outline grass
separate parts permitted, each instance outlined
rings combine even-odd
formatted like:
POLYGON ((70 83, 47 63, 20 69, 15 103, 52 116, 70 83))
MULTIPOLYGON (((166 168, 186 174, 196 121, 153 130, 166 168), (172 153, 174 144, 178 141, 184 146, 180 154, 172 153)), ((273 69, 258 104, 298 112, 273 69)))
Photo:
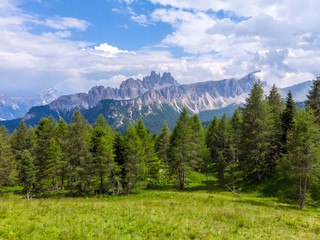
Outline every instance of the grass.
POLYGON ((10 199, 0 198, 0 239, 320 239, 320 209, 312 208, 301 210, 295 205, 280 202, 274 198, 259 197, 254 194, 232 194, 228 192, 221 192, 211 193, 204 190, 180 192, 172 190, 168 191, 145 190, 129 196, 123 196, 100 198, 72 198, 50 199, 34 199, 30 201, 23 199, 10 199))

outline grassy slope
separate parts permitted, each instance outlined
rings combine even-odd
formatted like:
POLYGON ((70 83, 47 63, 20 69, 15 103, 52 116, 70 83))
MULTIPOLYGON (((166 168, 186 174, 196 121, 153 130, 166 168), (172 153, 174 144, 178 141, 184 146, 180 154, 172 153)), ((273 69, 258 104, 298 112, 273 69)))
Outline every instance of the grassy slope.
POLYGON ((319 209, 311 208, 300 210, 294 205, 280 203, 274 198, 262 198, 252 194, 232 194, 227 192, 211 193, 204 191, 190 191, 186 192, 170 191, 155 191, 148 190, 128 196, 96 198, 35 199, 30 201, 18 199, 0 199, 0 238, 7 239, 320 239, 319 209))

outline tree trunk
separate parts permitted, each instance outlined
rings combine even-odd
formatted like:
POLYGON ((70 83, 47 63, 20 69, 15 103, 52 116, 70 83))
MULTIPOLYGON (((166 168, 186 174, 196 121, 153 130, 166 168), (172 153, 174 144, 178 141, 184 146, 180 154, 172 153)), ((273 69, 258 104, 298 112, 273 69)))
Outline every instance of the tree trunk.
POLYGON ((256 172, 257 176, 257 179, 260 183, 261 180, 261 176, 259 167, 256 172))
POLYGON ((299 205, 302 209, 303 208, 302 205, 302 192, 301 179, 301 175, 299 175, 299 205))
POLYGON ((179 174, 180 176, 179 175, 180 180, 179 178, 180 182, 180 190, 183 190, 184 189, 185 179, 185 173, 181 173, 179 174))
POLYGON ((64 176, 62 173, 61 178, 61 189, 64 190, 64 176))
POLYGON ((305 205, 306 194, 307 182, 307 177, 304 178, 304 186, 302 194, 301 191, 302 191, 301 188, 302 188, 301 183, 301 176, 300 178, 300 184, 299 188, 300 194, 300 208, 302 208, 303 209, 305 205))
POLYGON ((29 188, 28 187, 26 188, 27 194, 27 199, 29 200, 30 199, 29 194, 29 188))
POLYGON ((82 191, 81 183, 79 183, 78 186, 78 194, 81 195, 82 191))
POLYGON ((101 173, 100 175, 100 194, 102 194, 103 188, 103 178, 101 173))

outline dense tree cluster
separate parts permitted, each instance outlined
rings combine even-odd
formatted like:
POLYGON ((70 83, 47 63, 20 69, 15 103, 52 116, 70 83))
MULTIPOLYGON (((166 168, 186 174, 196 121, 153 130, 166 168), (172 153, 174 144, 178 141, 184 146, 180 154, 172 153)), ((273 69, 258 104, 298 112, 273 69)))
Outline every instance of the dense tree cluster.
POLYGON ((29 199, 29 191, 58 191, 67 189, 81 194, 90 191, 102 194, 130 194, 136 187, 150 186, 163 183, 176 179, 180 189, 184 189, 187 175, 190 171, 201 171, 207 174, 214 174, 217 178, 220 186, 235 190, 236 183, 246 181, 258 183, 269 179, 284 178, 296 181, 300 205, 303 209, 306 200, 307 184, 317 183, 320 175, 320 139, 319 135, 320 103, 320 77, 314 82, 306 103, 307 109, 298 111, 290 91, 284 102, 274 85, 268 96, 264 96, 262 84, 256 83, 250 93, 244 106, 236 110, 229 120, 225 114, 220 120, 216 116, 205 130, 197 115, 190 116, 184 107, 172 133, 165 122, 159 137, 156 133, 152 137, 141 119, 135 125, 130 124, 123 136, 110 127, 101 114, 93 127, 88 124, 79 111, 75 111, 72 120, 68 125, 62 118, 58 123, 51 117, 41 119, 37 127, 28 128, 23 120, 13 134, 9 135, 4 127, 0 127, 0 186, 23 185, 29 199))

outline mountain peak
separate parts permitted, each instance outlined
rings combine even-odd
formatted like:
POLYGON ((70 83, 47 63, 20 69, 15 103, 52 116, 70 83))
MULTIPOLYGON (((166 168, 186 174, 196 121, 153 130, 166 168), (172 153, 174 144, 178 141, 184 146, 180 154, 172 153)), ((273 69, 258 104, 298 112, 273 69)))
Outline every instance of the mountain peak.
POLYGON ((155 71, 151 71, 151 74, 148 76, 144 77, 142 82, 144 87, 148 89, 154 89, 158 90, 171 85, 179 85, 179 83, 172 77, 170 73, 164 72, 162 76, 160 74, 156 74, 155 71))

